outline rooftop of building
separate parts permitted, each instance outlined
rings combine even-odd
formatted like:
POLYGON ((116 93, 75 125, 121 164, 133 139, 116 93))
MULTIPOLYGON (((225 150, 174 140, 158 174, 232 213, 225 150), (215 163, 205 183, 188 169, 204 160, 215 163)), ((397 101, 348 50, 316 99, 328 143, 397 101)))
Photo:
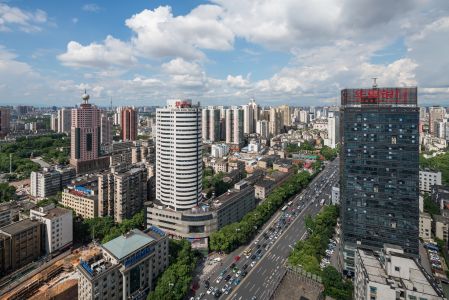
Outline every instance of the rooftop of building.
POLYGON ((35 210, 45 214, 45 218, 50 219, 58 218, 59 217, 69 213, 72 214, 72 211, 69 209, 64 208, 60 207, 56 207, 46 210, 42 210, 42 208, 37 209, 35 210))
POLYGON ((424 172, 435 173, 440 173, 442 172, 429 168, 420 168, 420 172, 424 172))
POLYGON ((12 201, 10 202, 1 203, 0 206, 0 212, 8 211, 12 209, 13 208, 14 208, 18 207, 17 203, 14 201, 12 201))
POLYGON ((410 291, 414 291, 430 295, 439 295, 440 291, 435 288, 435 283, 430 281, 431 279, 420 265, 413 259, 402 253, 391 251, 389 253, 392 257, 397 256, 408 260, 412 265, 409 270, 409 278, 395 277, 388 274, 381 262, 379 257, 375 255, 373 251, 359 248, 357 251, 360 258, 363 269, 366 271, 369 281, 389 286, 392 288, 397 288, 406 289, 410 291))
MULTIPOLYGON (((179 211, 179 213, 190 214, 197 214, 206 213, 220 209, 240 195, 241 192, 247 192, 251 190, 250 194, 254 195, 254 188, 250 185, 244 180, 242 180, 234 185, 234 187, 223 194, 215 198, 198 203, 198 205, 187 210, 179 211)), ((146 202, 145 205, 158 207, 160 209, 175 211, 157 200, 146 202)))
POLYGON ((114 239, 102 245, 103 248, 110 253, 117 259, 120 260, 148 244, 154 241, 155 239, 151 237, 147 234, 138 229, 134 229, 129 232, 114 239))
POLYGON ((258 181, 255 184, 255 186, 257 186, 266 188, 271 187, 275 184, 273 180, 262 179, 258 181))
POLYGON ((11 235, 15 235, 19 233, 39 225, 40 224, 38 221, 29 219, 25 219, 20 221, 19 221, 5 226, 1 228, 0 229, 1 232, 11 235))
POLYGON ((432 216, 428 213, 424 212, 420 212, 420 217, 423 217, 428 219, 432 219, 432 216))
POLYGON ((444 215, 433 215, 433 218, 434 222, 449 223, 449 216, 446 214, 442 214, 444 215))

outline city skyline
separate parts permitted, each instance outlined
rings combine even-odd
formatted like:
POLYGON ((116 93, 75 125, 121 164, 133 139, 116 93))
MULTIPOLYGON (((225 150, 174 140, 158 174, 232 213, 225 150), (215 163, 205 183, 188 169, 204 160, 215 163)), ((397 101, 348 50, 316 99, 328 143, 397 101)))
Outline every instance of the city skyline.
POLYGON ((449 4, 444 1, 400 1, 394 5, 385 0, 373 7, 366 1, 355 2, 349 1, 218 1, 152 2, 134 1, 126 6, 100 1, 93 3, 78 1, 57 4, 46 1, 27 3, 12 1, 0 3, 0 81, 0 105, 76 105, 84 88, 88 89, 94 102, 101 106, 108 106, 112 98, 114 105, 163 105, 168 98, 191 98, 205 105, 231 104, 244 104, 253 96, 260 105, 278 106, 285 103, 293 106, 332 105, 338 103, 340 89, 359 86, 370 87, 372 77, 378 77, 379 86, 418 86, 420 105, 446 105, 449 101, 449 80, 447 74, 449 44, 442 42, 449 37, 449 4))

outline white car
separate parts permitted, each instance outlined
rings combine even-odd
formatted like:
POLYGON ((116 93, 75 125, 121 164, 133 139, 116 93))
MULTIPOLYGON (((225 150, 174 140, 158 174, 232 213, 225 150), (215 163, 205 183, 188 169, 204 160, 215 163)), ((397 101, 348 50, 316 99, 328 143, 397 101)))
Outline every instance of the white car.
POLYGON ((220 275, 217 279, 216 282, 216 283, 220 283, 223 278, 224 277, 220 275))
POLYGON ((212 290, 213 292, 213 287, 210 287, 206 292, 207 294, 211 294, 212 290))
POLYGON ((251 268, 252 266, 253 268, 256 263, 256 261, 254 261, 250 264, 251 268))

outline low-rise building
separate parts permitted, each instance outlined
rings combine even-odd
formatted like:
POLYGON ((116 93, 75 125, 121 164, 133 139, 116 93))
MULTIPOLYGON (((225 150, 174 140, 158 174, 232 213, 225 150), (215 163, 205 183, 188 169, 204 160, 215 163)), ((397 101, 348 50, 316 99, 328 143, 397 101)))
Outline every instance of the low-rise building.
POLYGON ((293 168, 292 163, 292 161, 287 159, 279 159, 274 162, 273 163, 273 170, 274 170, 286 173, 291 172, 293 168))
POLYGON ((8 225, 15 221, 19 221, 19 208, 16 202, 8 202, 0 204, 0 228, 4 226, 8 225))
POLYGON ((332 205, 339 205, 340 203, 340 190, 339 185, 332 187, 331 196, 332 205))
POLYGON ((211 156, 215 158, 221 158, 229 154, 229 147, 228 145, 223 143, 224 144, 215 144, 211 145, 211 156))
POLYGON ((437 185, 433 185, 431 189, 431 200, 441 208, 439 209, 449 209, 449 187, 447 186, 437 185))
POLYGON ((81 260, 77 267, 77 271, 80 277, 78 284, 78 299, 82 300, 119 299, 143 299, 149 291, 154 289, 156 279, 161 272, 167 268, 169 262, 168 255, 168 241, 167 237, 163 231, 155 227, 151 227, 146 230, 142 231, 135 229, 100 246, 101 248, 101 254, 86 261, 81 260))
POLYGON ((45 253, 49 254, 62 249, 66 249, 72 245, 73 239, 73 218, 71 210, 55 206, 53 203, 44 207, 39 207, 39 208, 30 210, 30 219, 39 221, 45 225, 44 234, 45 253))
POLYGON ((227 160, 223 159, 215 159, 217 160, 212 160, 211 163, 212 167, 214 171, 214 173, 221 173, 219 172, 227 173, 228 169, 228 164, 227 160))
POLYGON ((428 169, 424 169, 419 171, 419 188, 421 192, 430 192, 433 185, 441 185, 442 181, 441 172, 437 171, 433 171, 428 169))
POLYGON ((93 218, 98 216, 98 195, 96 190, 80 185, 76 185, 74 186, 70 186, 63 190, 61 197, 61 203, 62 205, 73 209, 76 213, 78 215, 84 218, 93 218))
POLYGON ((254 188, 243 181, 235 184, 233 189, 220 196, 209 201, 200 203, 199 205, 189 210, 177 211, 164 207, 159 201, 151 201, 146 203, 146 218, 147 226, 156 226, 162 229, 169 235, 174 237, 191 239, 193 248, 207 248, 209 235, 228 224, 239 221, 248 212, 255 208, 255 201, 254 188))
POLYGON ((228 163, 228 172, 234 171, 237 170, 241 172, 243 172, 245 169, 245 163, 243 161, 237 160, 229 160, 228 163))
POLYGON ((426 241, 431 239, 432 223, 432 217, 427 213, 420 213, 420 218, 419 222, 420 226, 419 227, 419 237, 426 241))
POLYGON ((275 181, 263 179, 259 181, 254 185, 255 191, 255 198, 261 200, 265 200, 268 195, 276 186, 275 181))
POLYGON ((434 219, 433 228, 432 228, 436 238, 437 238, 444 241, 447 245, 449 241, 449 218, 445 216, 439 215, 434 215, 433 217, 434 219))
POLYGON ((434 280, 417 261, 404 254, 401 248, 393 245, 385 245, 383 251, 378 255, 370 250, 358 248, 356 252, 355 264, 354 299, 358 300, 379 299, 414 299, 419 300, 424 299, 431 300, 444 299, 442 292, 434 280))
POLYGON ((0 228, 0 277, 4 276, 38 259, 43 254, 42 231, 42 224, 35 220, 25 219, 0 228))

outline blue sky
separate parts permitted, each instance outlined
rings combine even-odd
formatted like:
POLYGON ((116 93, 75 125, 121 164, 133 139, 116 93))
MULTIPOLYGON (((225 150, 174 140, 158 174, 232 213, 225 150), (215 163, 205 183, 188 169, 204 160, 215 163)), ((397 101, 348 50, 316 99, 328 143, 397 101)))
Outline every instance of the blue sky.
POLYGON ((449 104, 449 14, 449 0, 398 0, 393 3, 387 0, 372 1, 368 0, 229 0, 197 1, 37 1, 0 1, 0 105, 24 104, 69 106, 78 103, 80 95, 85 88, 90 91, 92 102, 105 106, 112 97, 114 104, 160 105, 170 98, 193 98, 206 105, 221 104, 245 104, 251 96, 258 102, 267 105, 310 105, 334 103, 342 87, 370 86, 371 77, 378 77, 380 85, 419 86, 421 105, 449 104))

